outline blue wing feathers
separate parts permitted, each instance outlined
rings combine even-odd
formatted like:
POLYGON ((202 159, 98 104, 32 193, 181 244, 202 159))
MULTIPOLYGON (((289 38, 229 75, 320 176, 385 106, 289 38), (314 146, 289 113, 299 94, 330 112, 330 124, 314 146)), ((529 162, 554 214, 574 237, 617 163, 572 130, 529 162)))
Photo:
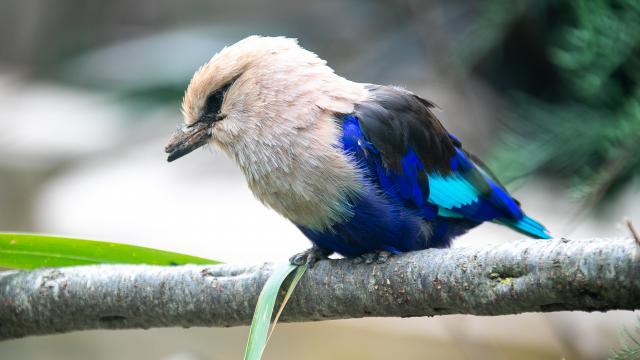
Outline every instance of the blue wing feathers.
POLYGON ((544 226, 522 213, 519 205, 481 162, 462 149, 461 142, 445 130, 432 113, 430 103, 402 90, 385 87, 378 87, 369 91, 379 91, 380 97, 361 104, 354 113, 337 116, 342 127, 341 148, 363 172, 365 193, 350 201, 353 217, 333 225, 329 229, 315 230, 299 225, 300 230, 318 246, 349 256, 355 256, 379 250, 385 250, 395 253, 434 247, 448 247, 453 238, 486 221, 501 223, 527 235, 538 238, 550 238, 544 226))
POLYGON ((479 191, 464 178, 459 174, 454 172, 449 175, 443 176, 437 173, 431 173, 428 175, 430 192, 429 201, 434 204, 452 211, 455 208, 459 208, 470 205, 474 202, 478 201, 479 191))
POLYGON ((524 234, 534 238, 543 239, 551 239, 552 237, 544 226, 535 220, 528 216, 524 215, 523 218, 517 221, 506 220, 502 220, 498 221, 498 222, 508 226, 513 229, 524 234))
POLYGON ((365 164, 369 173, 375 174, 372 178, 383 193, 424 214, 426 220, 444 219, 445 223, 460 219, 468 219, 472 227, 484 221, 500 222, 528 235, 540 238, 548 237, 545 228, 534 220, 524 215, 518 204, 496 180, 486 171, 475 163, 460 147, 460 141, 452 135, 448 134, 456 146, 454 154, 449 161, 450 172, 444 174, 437 170, 428 171, 413 148, 408 147, 400 162, 401 167, 397 170, 385 165, 381 153, 372 142, 367 139, 360 126, 360 119, 355 115, 348 115, 343 118, 343 141, 344 149, 355 157, 360 164, 365 164))

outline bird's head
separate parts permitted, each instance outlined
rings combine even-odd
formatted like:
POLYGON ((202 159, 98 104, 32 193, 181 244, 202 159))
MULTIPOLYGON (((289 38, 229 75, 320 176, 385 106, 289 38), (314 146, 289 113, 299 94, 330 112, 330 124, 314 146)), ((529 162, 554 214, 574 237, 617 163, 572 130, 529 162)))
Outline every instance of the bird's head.
POLYGON ((296 40, 279 37, 251 36, 222 50, 195 73, 185 93, 182 105, 184 122, 171 137, 165 149, 169 162, 177 159, 206 144, 210 144, 222 150, 233 159, 244 173, 250 188, 261 201, 293 221, 314 228, 321 228, 348 215, 349 211, 343 205, 347 196, 361 190, 360 175, 338 145, 340 130, 336 115, 353 113, 356 104, 368 98, 369 94, 364 85, 350 81, 337 75, 321 58, 299 46, 296 40), (322 215, 317 211, 319 204, 324 204, 322 215))
POLYGON ((182 105, 184 122, 171 137, 165 149, 168 154, 168 161, 173 161, 206 144, 213 144, 225 150, 234 147, 239 139, 245 139, 249 136, 256 138, 268 136, 270 132, 263 130, 296 126, 296 124, 286 124, 286 120, 279 113, 295 113, 296 106, 313 100, 300 97, 300 87, 305 87, 305 80, 333 73, 314 53, 305 50, 298 45, 296 40, 282 37, 271 37, 251 36, 221 50, 195 73, 185 93, 182 105))

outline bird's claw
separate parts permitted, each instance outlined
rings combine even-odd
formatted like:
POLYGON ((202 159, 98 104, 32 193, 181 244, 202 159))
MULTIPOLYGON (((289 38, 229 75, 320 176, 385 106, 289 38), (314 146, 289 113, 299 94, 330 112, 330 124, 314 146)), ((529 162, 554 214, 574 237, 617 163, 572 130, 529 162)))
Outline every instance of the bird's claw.
POLYGON ((356 257, 352 260, 354 264, 363 264, 361 263, 369 264, 376 263, 381 264, 386 262, 392 254, 391 252, 384 250, 378 251, 370 253, 366 253, 356 257))
POLYGON ((331 252, 321 248, 314 246, 302 252, 294 255, 289 260, 291 264, 301 266, 306 264, 312 269, 316 262, 328 258, 331 252))

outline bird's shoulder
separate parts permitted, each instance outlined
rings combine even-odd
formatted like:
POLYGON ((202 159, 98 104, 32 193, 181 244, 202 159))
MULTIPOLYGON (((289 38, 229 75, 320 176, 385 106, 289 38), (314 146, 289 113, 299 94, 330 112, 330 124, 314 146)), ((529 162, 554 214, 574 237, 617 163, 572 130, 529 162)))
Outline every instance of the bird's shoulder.
POLYGON ((359 125, 364 135, 380 152, 387 167, 395 169, 401 169, 403 159, 410 150, 414 151, 427 169, 447 173, 450 169, 449 159, 456 154, 455 139, 450 136, 433 111, 435 106, 432 102, 401 88, 393 86, 371 85, 366 85, 369 95, 368 99, 355 105, 353 115, 358 118, 359 125))

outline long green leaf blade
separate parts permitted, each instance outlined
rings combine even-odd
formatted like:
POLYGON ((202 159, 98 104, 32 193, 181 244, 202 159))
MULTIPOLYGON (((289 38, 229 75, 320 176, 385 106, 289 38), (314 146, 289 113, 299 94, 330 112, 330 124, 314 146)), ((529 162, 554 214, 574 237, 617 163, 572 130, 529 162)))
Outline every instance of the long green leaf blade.
POLYGON ((248 341, 244 356, 244 360, 259 360, 264 352, 268 338, 270 325, 276 300, 281 286, 290 273, 297 269, 299 269, 294 279, 290 284, 287 292, 289 296, 284 296, 287 300, 306 268, 306 266, 299 267, 291 264, 286 265, 276 268, 265 284, 259 296, 250 328, 248 341))
POLYGON ((298 267, 290 284, 275 316, 273 320, 273 324, 272 324, 266 341, 268 342, 275 329, 275 327, 279 319, 295 288, 303 275, 306 271, 308 266, 306 264, 298 267))
POLYGON ((164 265, 201 264, 215 264, 220 262, 213 260, 149 248, 115 243, 33 234, 0 233, 0 267, 22 269, 33 269, 41 267, 57 267, 111 263, 164 265))

